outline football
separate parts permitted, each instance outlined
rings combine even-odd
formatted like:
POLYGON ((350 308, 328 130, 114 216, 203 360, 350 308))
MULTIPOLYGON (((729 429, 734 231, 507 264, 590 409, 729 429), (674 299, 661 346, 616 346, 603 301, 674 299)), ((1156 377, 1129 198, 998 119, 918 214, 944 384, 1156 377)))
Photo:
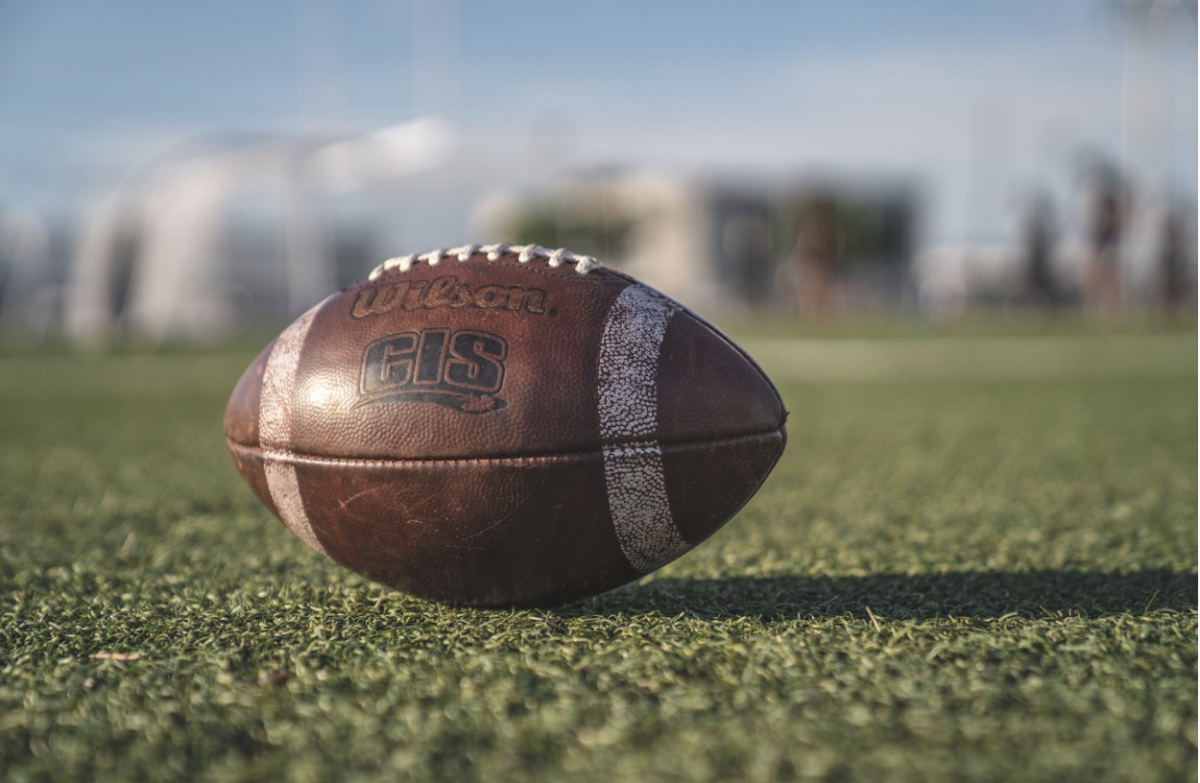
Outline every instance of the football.
POLYGON ((413 595, 461 605, 498 606, 554 605, 606 591, 650 573, 702 542, 734 515, 758 489, 784 450, 786 413, 777 390, 751 358, 720 331, 674 300, 586 256, 534 246, 472 246, 388 260, 363 281, 328 297, 287 327, 246 370, 233 391, 223 422, 227 444, 239 472, 261 501, 309 546, 368 579, 413 595))

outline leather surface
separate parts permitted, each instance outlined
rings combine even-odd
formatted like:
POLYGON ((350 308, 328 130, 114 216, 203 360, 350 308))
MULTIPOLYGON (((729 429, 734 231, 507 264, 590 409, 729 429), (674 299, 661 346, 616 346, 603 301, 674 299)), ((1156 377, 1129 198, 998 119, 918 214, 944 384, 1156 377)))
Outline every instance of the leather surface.
MULTIPOLYGON (((349 288, 328 302, 314 318, 302 356, 292 408, 292 451, 307 455, 415 459, 558 453, 599 449, 601 445, 596 393, 600 333, 612 301, 630 282, 601 269, 581 276, 568 266, 550 268, 536 262, 520 264, 511 256, 493 262, 444 260, 436 267, 422 265, 349 288), (466 415, 456 409, 402 397, 365 403, 360 384, 365 347, 392 334, 418 334, 427 329, 482 332, 500 337, 508 344, 502 388, 494 395, 505 406, 482 414, 466 415), (415 286, 450 277, 474 291, 494 286, 545 291, 543 313, 468 306, 405 309, 403 302, 383 314, 352 317, 358 298, 400 282, 415 286)), ((733 346, 682 310, 672 318, 664 341, 658 378, 659 420, 654 438, 663 443, 686 442, 775 430, 783 422, 783 406, 772 385, 733 346)), ((242 445, 257 445, 257 395, 266 351, 239 382, 226 416, 226 435, 242 445)))
POLYGON ((354 287, 329 302, 314 318, 300 363, 293 409, 292 443, 295 452, 315 455, 420 459, 557 453, 597 448, 599 427, 595 396, 600 327, 613 300, 628 283, 600 274, 579 275, 569 266, 551 268, 536 262, 521 264, 512 259, 461 263, 449 258, 434 268, 421 264, 408 271, 384 275, 377 282, 354 287), (493 396, 505 406, 482 414, 468 415, 449 407, 403 397, 365 404, 359 391, 364 349, 375 340, 394 334, 418 334, 429 328, 455 331, 472 330, 500 337, 507 345, 502 386, 493 396), (399 283, 415 287, 448 277, 476 292, 494 287, 546 291, 541 313, 497 307, 485 308, 474 306, 406 309, 403 303, 388 312, 359 319, 352 316, 359 293, 399 283))
POLYGON ((273 339, 255 359, 243 374, 235 386, 227 405, 224 418, 224 430, 227 438, 235 443, 255 445, 259 445, 259 409, 263 377, 267 361, 277 341, 273 339))
POLYGON ((786 444, 786 431, 780 428, 769 433, 692 444, 662 447, 664 472, 674 519, 683 537, 694 546, 711 536, 742 508, 757 491, 782 454, 786 444))
POLYGON ((783 424, 783 406, 776 390, 753 365, 747 362, 738 349, 689 315, 680 313, 669 322, 662 346, 658 364, 658 440, 663 443, 722 438, 751 433, 775 430, 783 424))
MULTIPOLYGON (((271 451, 270 458, 293 466, 307 522, 330 557, 364 576, 412 594, 458 603, 484 605, 557 603, 610 589, 640 576, 618 543, 606 488, 604 447, 615 443, 601 437, 598 384, 602 334, 613 303, 632 280, 601 268, 583 276, 567 265, 554 268, 536 260, 521 265, 511 253, 491 262, 478 255, 463 263, 451 257, 434 266, 422 263, 357 284, 330 298, 313 314, 299 352, 288 405, 288 448, 271 451)), ((659 444, 671 522, 687 544, 696 545, 721 527, 756 491, 783 451, 785 410, 773 385, 735 344, 680 306, 667 321, 657 359, 657 416, 653 432, 625 440, 659 444)), ((275 342, 243 373, 226 408, 225 431, 233 460, 250 487, 273 513, 280 514, 264 473, 259 427, 263 379, 275 342)))
MULTIPOLYGON (((563 456, 484 460, 342 462, 293 458, 310 523, 331 559, 372 580, 416 596, 458 604, 484 606, 557 604, 609 590, 641 577, 622 553, 609 520, 601 453, 586 453, 563 456)), ((695 546, 721 527, 752 495, 784 449, 783 432, 662 449, 672 506, 686 523, 681 532, 695 546)), ((231 450, 244 475, 262 475, 262 455, 259 450, 231 445, 231 450)))
POLYGON ((239 446, 227 438, 227 445, 235 466, 244 480, 257 497, 271 513, 278 517, 280 513, 270 492, 264 469, 262 452, 256 448, 239 446))

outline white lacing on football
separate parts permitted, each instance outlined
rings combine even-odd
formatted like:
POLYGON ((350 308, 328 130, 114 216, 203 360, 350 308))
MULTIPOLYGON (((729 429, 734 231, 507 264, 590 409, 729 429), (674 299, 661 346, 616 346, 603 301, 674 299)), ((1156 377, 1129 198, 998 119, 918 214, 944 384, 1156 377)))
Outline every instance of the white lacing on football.
POLYGON ((419 260, 435 266, 445 259, 453 258, 462 263, 477 254, 485 254, 488 261, 494 261, 509 253, 517 254, 519 263, 527 263, 534 259, 547 259, 550 267, 557 267, 565 263, 573 263, 576 273, 584 274, 604 265, 594 257, 574 253, 565 249, 547 249, 537 245, 512 245, 501 243, 488 245, 473 244, 451 249, 439 249, 423 254, 412 254, 390 258, 370 272, 368 280, 374 280, 384 273, 395 270, 406 272, 419 260))

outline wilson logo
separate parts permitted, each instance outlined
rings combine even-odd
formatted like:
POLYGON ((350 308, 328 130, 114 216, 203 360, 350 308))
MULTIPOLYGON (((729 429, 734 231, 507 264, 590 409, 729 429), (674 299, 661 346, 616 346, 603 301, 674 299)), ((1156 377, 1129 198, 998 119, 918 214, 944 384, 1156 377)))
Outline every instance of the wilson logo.
POLYGON ((503 386, 508 345, 504 339, 496 335, 476 330, 452 331, 446 328, 432 328, 417 332, 406 332, 390 335, 368 345, 363 354, 359 406, 384 401, 428 402, 453 408, 466 413, 479 414, 505 407, 507 403, 494 396, 503 386))
POLYGON ((401 281, 375 286, 369 286, 359 291, 351 315, 357 319, 389 313, 398 307, 405 310, 473 307, 483 309, 497 309, 541 315, 545 313, 545 291, 517 286, 508 287, 495 285, 482 286, 473 290, 465 284, 459 284, 456 277, 447 275, 428 281, 401 281))

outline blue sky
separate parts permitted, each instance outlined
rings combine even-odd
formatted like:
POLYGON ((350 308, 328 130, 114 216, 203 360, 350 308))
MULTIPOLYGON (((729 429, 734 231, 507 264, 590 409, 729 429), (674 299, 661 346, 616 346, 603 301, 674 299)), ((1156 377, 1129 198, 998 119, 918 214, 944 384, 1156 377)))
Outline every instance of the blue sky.
MULTIPOLYGON (((1084 150, 1118 156, 1121 150, 1122 42, 1120 25, 1112 5, 1084 0, 989 3, 937 2, 593 2, 328 2, 324 0, 193 3, 0 0, 0 206, 28 205, 49 213, 75 214, 133 167, 169 146, 205 133, 359 133, 434 112, 458 125, 482 187, 528 176, 530 140, 550 118, 568 144, 566 166, 629 165, 691 173, 824 171, 848 176, 902 178, 919 184, 927 200, 928 234, 937 240, 995 237, 1002 232, 1012 197, 1038 184, 1065 194, 1084 150)), ((1167 73, 1174 119, 1164 137, 1170 178, 1188 194, 1196 191, 1196 39, 1191 31, 1176 36, 1167 73)))

